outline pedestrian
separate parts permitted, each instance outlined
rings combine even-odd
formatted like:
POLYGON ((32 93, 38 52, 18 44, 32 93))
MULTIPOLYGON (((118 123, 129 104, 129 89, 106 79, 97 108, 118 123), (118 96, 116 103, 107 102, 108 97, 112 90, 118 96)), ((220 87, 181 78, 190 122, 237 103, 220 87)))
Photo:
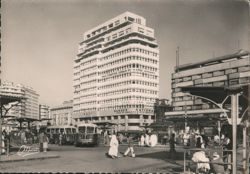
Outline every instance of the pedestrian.
POLYGON ((21 139, 21 144, 23 145, 27 143, 26 136, 26 134, 24 130, 22 129, 20 133, 21 139))
POLYGON ((188 132, 185 132, 183 136, 183 140, 184 146, 189 146, 190 140, 190 136, 188 132))
POLYGON ((131 153, 131 155, 134 159, 135 155, 134 148, 133 149, 134 144, 132 136, 128 134, 127 137, 127 139, 128 147, 124 154, 124 156, 127 156, 130 151, 131 153))
POLYGON ((196 138, 195 136, 196 142, 196 146, 195 144, 196 148, 205 148, 202 136, 198 133, 200 132, 196 132, 196 138))
POLYGON ((145 138, 143 133, 140 138, 140 146, 144 147, 142 146, 144 146, 145 138))
POLYGON ((1 144, 2 148, 2 152, 0 152, 1 154, 5 154, 6 150, 5 152, 5 138, 3 134, 2 135, 2 143, 1 144))
POLYGON ((62 144, 62 142, 63 136, 61 132, 59 135, 59 146, 63 145, 62 144))
POLYGON ((175 135, 173 132, 169 141, 170 148, 169 155, 170 153, 170 158, 173 160, 175 160, 176 154, 175 146, 176 142, 175 139, 175 135))
POLYGON ((152 147, 156 146, 157 142, 158 144, 158 139, 156 134, 151 134, 149 140, 150 147, 152 147))
POLYGON ((111 137, 108 154, 110 157, 114 159, 120 157, 118 155, 118 151, 119 143, 117 139, 117 136, 116 135, 112 135, 111 137))
POLYGON ((49 139, 48 140, 48 135, 47 137, 46 133, 44 133, 43 140, 43 152, 47 152, 49 139))
POLYGON ((223 144, 223 162, 225 163, 224 166, 224 171, 228 171, 226 170, 230 171, 231 169, 231 165, 226 163, 231 163, 232 161, 232 142, 227 133, 225 133, 224 138, 222 144, 223 142, 222 146, 223 144))
POLYGON ((149 136, 146 132, 145 137, 145 145, 149 147, 149 136))
POLYGON ((215 145, 219 145, 220 143, 220 139, 219 135, 215 135, 214 138, 214 143, 215 145))
POLYGON ((40 132, 39 137, 39 142, 40 146, 39 149, 41 153, 43 150, 43 144, 44 132, 40 132))

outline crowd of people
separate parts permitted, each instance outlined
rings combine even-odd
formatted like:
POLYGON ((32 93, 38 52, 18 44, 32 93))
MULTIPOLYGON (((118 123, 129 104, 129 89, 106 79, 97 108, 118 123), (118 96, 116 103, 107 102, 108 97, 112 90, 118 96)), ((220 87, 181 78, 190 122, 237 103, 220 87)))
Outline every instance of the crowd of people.
POLYGON ((25 128, 25 129, 14 130, 12 131, 6 131, 5 128, 2 132, 2 152, 0 153, 4 154, 11 151, 11 147, 19 147, 23 145, 32 146, 37 145, 35 144, 40 144, 40 149, 41 153, 42 151, 46 152, 48 148, 48 144, 49 140, 47 135, 45 131, 43 130, 39 131, 41 132, 33 131, 35 130, 25 128))
MULTIPOLYGON (((224 171, 230 171, 231 167, 230 163, 232 162, 232 142, 230 137, 228 133, 225 133, 220 136, 216 135, 209 137, 203 134, 202 133, 201 135, 199 131, 195 131, 191 132, 186 132, 181 136, 182 140, 181 142, 186 149, 189 150, 187 154, 189 156, 191 156, 192 161, 196 162, 197 164, 198 172, 205 172, 210 170, 210 166, 209 163, 211 159, 210 158, 206 152, 206 148, 210 146, 210 147, 214 147, 216 146, 222 149, 221 163, 224 163, 224 171)), ((175 161, 176 155, 175 145, 178 144, 177 140, 176 135, 174 132, 169 140, 169 157, 175 161)), ((218 152, 214 152, 213 156, 216 161, 219 157, 218 152)))

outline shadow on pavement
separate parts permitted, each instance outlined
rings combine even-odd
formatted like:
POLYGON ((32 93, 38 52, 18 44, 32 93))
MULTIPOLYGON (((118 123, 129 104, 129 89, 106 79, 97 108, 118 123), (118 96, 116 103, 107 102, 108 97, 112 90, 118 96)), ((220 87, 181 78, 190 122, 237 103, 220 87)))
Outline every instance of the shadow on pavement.
MULTIPOLYGON (((170 157, 170 153, 167 151, 162 151, 158 152, 154 152, 145 154, 140 154, 135 157, 144 158, 150 158, 162 160, 166 161, 169 164, 171 164, 171 167, 169 166, 163 167, 159 169, 165 171, 163 170, 169 171, 170 169, 171 168, 171 172, 175 172, 179 173, 183 172, 184 168, 183 158, 184 156, 183 152, 176 152, 175 159, 171 159, 170 157)), ((189 167, 190 171, 195 171, 195 166, 194 166, 191 164, 189 164, 189 167)))
POLYGON ((174 160, 170 158, 170 156, 169 152, 165 151, 157 151, 159 152, 155 152, 144 154, 139 154, 135 157, 146 158, 150 158, 162 160, 169 162, 169 163, 178 164, 180 164, 175 161, 183 161, 183 152, 176 152, 175 158, 174 160))

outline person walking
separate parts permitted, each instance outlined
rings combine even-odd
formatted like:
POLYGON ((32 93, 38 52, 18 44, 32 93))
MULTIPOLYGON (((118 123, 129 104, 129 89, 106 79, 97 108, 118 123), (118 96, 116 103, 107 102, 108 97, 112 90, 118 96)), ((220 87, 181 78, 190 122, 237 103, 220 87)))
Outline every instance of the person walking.
POLYGON ((149 136, 146 132, 145 137, 145 144, 148 148, 149 146, 149 136))
POLYGON ((132 136, 128 134, 127 137, 128 148, 127 149, 124 154, 124 156, 127 156, 130 151, 131 153, 131 155, 134 159, 135 155, 134 148, 133 147, 134 145, 132 136))
POLYGON ((40 132, 39 136, 39 140, 40 148, 39 147, 41 153, 43 150, 43 144, 44 132, 40 132))
POLYGON ((118 155, 118 151, 119 143, 117 139, 116 135, 112 135, 111 138, 110 143, 110 147, 108 153, 109 156, 114 159, 120 157, 118 155))
POLYGON ((175 160, 176 154, 175 146, 176 142, 175 139, 175 135, 173 132, 169 141, 170 148, 169 155, 170 153, 170 158, 173 160, 175 160))
POLYGON ((196 133, 196 148, 205 148, 204 142, 202 137, 197 131, 196 133))
POLYGON ((61 132, 59 135, 59 146, 63 145, 62 144, 62 142, 63 136, 61 132))
POLYGON ((48 136, 44 133, 43 140, 43 152, 47 152, 49 139, 48 140, 48 136))
POLYGON ((142 134, 140 138, 140 146, 144 147, 142 146, 144 146, 145 138, 143 134, 142 134))

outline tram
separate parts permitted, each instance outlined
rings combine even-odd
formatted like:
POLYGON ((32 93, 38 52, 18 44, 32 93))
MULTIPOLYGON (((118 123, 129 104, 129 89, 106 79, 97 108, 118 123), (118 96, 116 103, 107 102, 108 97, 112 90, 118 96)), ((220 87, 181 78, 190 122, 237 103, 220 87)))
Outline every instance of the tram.
POLYGON ((98 128, 97 125, 90 123, 79 123, 77 126, 77 131, 75 141, 75 146, 81 146, 79 145, 86 146, 96 146, 98 143, 99 136, 98 132, 98 128))

